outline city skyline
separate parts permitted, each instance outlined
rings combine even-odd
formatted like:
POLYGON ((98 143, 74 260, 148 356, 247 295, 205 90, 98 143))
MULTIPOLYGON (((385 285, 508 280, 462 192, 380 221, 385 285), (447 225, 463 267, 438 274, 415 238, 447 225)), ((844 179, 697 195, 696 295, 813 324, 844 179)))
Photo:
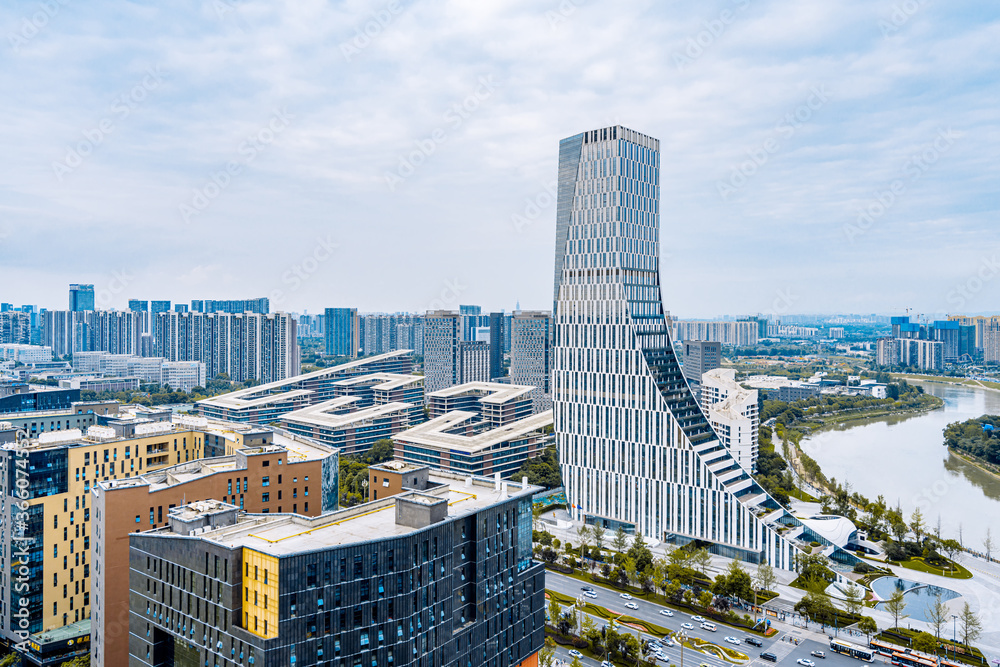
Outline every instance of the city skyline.
POLYGON ((663 249, 664 299, 685 316, 821 309, 851 312, 983 312, 1000 294, 997 264, 983 238, 993 230, 996 135, 993 59, 998 10, 969 3, 895 5, 846 2, 810 8, 741 1, 708 5, 605 7, 570 1, 543 7, 481 3, 475 7, 419 6, 401 2, 276 8, 251 1, 171 9, 130 7, 113 22, 104 3, 60 4, 36 27, 36 5, 14 4, 0 11, 9 36, 4 82, 19 98, 4 114, 12 133, 4 175, 8 185, 0 248, 0 278, 23 289, 23 303, 41 302, 71 282, 92 283, 112 296, 98 307, 125 307, 127 298, 272 296, 272 310, 313 311, 340 304, 365 310, 413 311, 520 300, 525 309, 545 309, 554 238, 555 144, 581 128, 621 124, 641 128, 665 141, 663 225, 674 241, 663 249), (695 279, 704 292, 694 301, 683 287, 695 279), (501 282, 482 267, 510 265, 501 282), (41 266, 34 258, 41 247, 56 260, 41 266))

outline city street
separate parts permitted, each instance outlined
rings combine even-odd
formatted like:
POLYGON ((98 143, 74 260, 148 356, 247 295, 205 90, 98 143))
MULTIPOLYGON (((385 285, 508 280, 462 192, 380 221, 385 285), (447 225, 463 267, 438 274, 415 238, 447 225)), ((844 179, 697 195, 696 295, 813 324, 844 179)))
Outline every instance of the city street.
MULTIPOLYGON (((751 658, 750 665, 760 666, 773 664, 758 657, 761 652, 768 651, 778 656, 778 663, 793 665, 801 658, 814 660, 818 667, 857 667, 858 661, 848 657, 831 653, 828 642, 813 639, 801 630, 790 628, 771 638, 762 638, 763 646, 759 648, 745 643, 746 632, 719 623, 717 632, 700 629, 700 623, 693 621, 688 613, 673 609, 674 615, 670 617, 659 613, 664 607, 637 597, 630 601, 620 598, 618 592, 593 585, 597 598, 586 598, 587 602, 675 631, 681 630, 681 623, 689 623, 694 626, 694 630, 687 630, 689 636, 698 638, 742 652, 751 658), (739 647, 727 644, 723 639, 727 636, 737 637, 741 643, 739 647), (814 650, 821 650, 828 656, 824 659, 814 658, 809 655, 814 650), (626 609, 625 602, 633 602, 638 606, 637 610, 626 609), (799 646, 783 640, 788 637, 800 639, 799 646)), ((576 598, 583 596, 584 582, 553 572, 546 572, 546 588, 576 598)), ((702 664, 717 667, 733 665, 716 657, 684 648, 684 663, 693 667, 702 664)), ((669 662, 664 664, 681 665, 681 647, 672 646, 665 649, 669 662)), ((565 647, 558 647, 556 657, 568 664, 572 659, 565 647)), ((652 637, 618 624, 618 629, 647 639, 652 637)), ((585 657, 580 660, 585 665, 598 666, 600 662, 585 657)), ((608 621, 595 616, 591 616, 598 628, 608 621)), ((777 624, 778 629, 783 630, 784 624, 777 624)))

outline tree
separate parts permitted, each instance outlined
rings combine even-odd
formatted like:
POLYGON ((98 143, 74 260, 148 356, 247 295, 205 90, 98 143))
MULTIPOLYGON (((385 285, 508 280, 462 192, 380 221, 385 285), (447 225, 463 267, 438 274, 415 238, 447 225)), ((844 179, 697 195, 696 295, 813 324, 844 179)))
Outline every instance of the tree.
POLYGON ((711 592, 707 590, 703 590, 699 595, 698 600, 700 606, 704 608, 708 608, 712 603, 713 597, 711 592))
POLYGON ((612 541, 612 546, 617 553, 624 553, 629 544, 628 536, 623 526, 619 524, 612 541))
POLYGON ((555 641, 550 637, 546 637, 543 648, 539 652, 539 659, 538 664, 542 667, 553 667, 555 664, 555 641))
POLYGON ((392 440, 388 439, 380 439, 374 443, 365 458, 369 464, 377 464, 392 460, 394 457, 394 444, 392 440))
POLYGON ((935 602, 928 608, 926 615, 927 622, 932 628, 934 632, 934 636, 940 639, 941 631, 946 625, 949 615, 949 610, 947 605, 943 602, 941 594, 938 593, 935 598, 935 602))
POLYGON ((700 548, 695 551, 692 559, 695 566, 702 574, 707 576, 708 570, 712 561, 711 555, 706 548, 700 548))
POLYGON ((894 628, 899 628, 899 618, 905 617, 904 612, 906 605, 903 592, 898 590, 893 592, 889 599, 885 603, 885 610, 894 617, 894 628))
POLYGON ((582 525, 576 531, 580 541, 581 551, 581 557, 589 544, 591 535, 590 529, 586 525, 582 525))
POLYGON ((960 626, 963 642, 966 646, 971 648, 971 643, 980 637, 982 633, 982 623, 977 614, 972 611, 968 602, 965 602, 962 610, 959 616, 960 626))
POLYGON ((637 572, 643 572, 653 564, 653 556, 651 551, 644 540, 641 531, 637 531, 628 550, 628 556, 634 560, 637 572))
POLYGON ((962 550, 962 545, 958 540, 952 539, 945 539, 940 542, 939 548, 949 560, 953 561, 962 550))
POLYGON ((761 591, 772 591, 776 583, 776 577, 773 568, 763 559, 758 566, 755 578, 755 583, 761 591))
POLYGON ((595 547, 598 552, 598 556, 600 555, 600 551, 604 548, 604 543, 606 536, 606 531, 601 525, 594 525, 591 529, 591 533, 593 537, 595 547))
POLYGON ((926 653, 937 653, 938 646, 938 642, 933 635, 922 631, 917 634, 913 639, 912 645, 915 650, 926 653))
POLYGON ((986 554, 987 560, 991 562, 992 560, 991 554, 995 547, 994 541, 992 539, 991 530, 988 526, 985 536, 983 540, 983 546, 986 554))
POLYGON ((922 543, 922 535, 926 527, 922 512, 919 507, 912 512, 911 519, 909 526, 914 533, 918 544, 922 543))
POLYGON ((870 617, 865 616, 857 623, 858 630, 865 634, 870 641, 871 635, 876 634, 878 631, 877 623, 870 617))
POLYGON ((574 656, 572 662, 570 663, 570 667, 583 667, 583 665, 579 659, 579 658, 574 656))
POLYGON ((549 622, 553 627, 557 624, 561 615, 561 606, 557 600, 553 597, 550 601, 548 607, 549 622))
POLYGON ((864 594, 860 586, 852 584, 847 587, 845 594, 845 608, 848 613, 854 615, 859 614, 864 604, 864 594))

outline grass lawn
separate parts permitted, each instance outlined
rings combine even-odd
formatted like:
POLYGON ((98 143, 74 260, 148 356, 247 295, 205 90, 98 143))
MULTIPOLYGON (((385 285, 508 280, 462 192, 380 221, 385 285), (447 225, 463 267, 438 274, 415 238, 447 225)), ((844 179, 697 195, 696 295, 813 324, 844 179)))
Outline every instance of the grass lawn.
POLYGON ((926 563, 922 558, 918 557, 908 561, 900 562, 899 566, 908 569, 952 578, 963 579, 971 579, 974 575, 968 570, 956 562, 950 561, 954 569, 952 570, 943 570, 926 563))

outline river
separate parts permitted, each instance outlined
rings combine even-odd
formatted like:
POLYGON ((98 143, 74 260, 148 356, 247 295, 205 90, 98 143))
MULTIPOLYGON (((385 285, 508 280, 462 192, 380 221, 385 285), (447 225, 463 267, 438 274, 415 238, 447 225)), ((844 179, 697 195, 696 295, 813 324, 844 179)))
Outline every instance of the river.
POLYGON ((825 475, 841 483, 850 482, 851 489, 873 500, 881 493, 889 506, 900 505, 908 522, 914 508, 921 508, 929 532, 934 532, 940 519, 942 537, 961 538, 967 548, 983 551, 982 542, 989 527, 995 542, 1000 543, 1000 478, 995 477, 950 454, 943 444, 943 429, 950 423, 989 414, 1000 414, 1000 392, 938 383, 919 383, 929 393, 944 399, 944 407, 928 413, 875 419, 823 432, 801 443, 803 450, 818 462, 825 475))

